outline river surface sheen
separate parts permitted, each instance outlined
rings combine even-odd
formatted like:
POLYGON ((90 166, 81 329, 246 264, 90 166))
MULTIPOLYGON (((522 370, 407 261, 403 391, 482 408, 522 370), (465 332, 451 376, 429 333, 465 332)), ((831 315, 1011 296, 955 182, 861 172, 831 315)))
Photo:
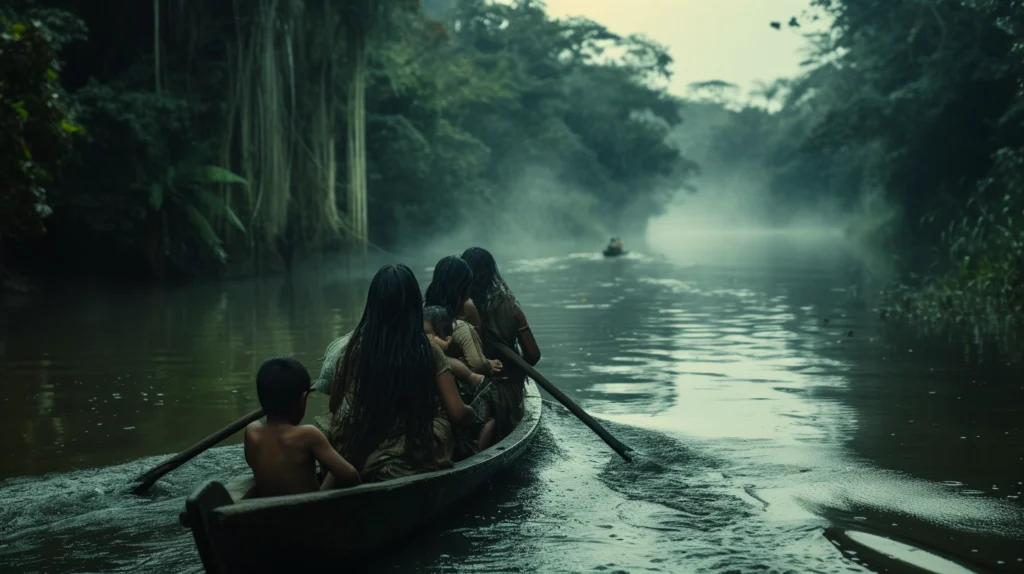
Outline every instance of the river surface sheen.
MULTIPOLYGON (((876 316, 851 285, 850 262, 838 242, 797 240, 771 234, 743 239, 695 238, 697 245, 608 259, 586 252, 539 259, 499 259, 499 264, 527 314, 545 356, 538 368, 641 455, 627 465, 558 404, 546 402, 541 431, 518 468, 492 482, 490 489, 416 538, 380 554, 375 570, 483 572, 865 572, 887 568, 828 532, 851 531, 910 544, 909 553, 930 557, 932 572, 1024 572, 1024 379, 1020 372, 968 364, 960 354, 928 352, 883 336, 876 316)), ((142 499, 124 493, 132 477, 257 406, 252 377, 262 360, 271 355, 294 354, 316 375, 326 343, 354 326, 360 312, 367 282, 319 272, 286 283, 282 278, 170 289, 73 286, 0 301, 0 572, 200 572, 190 534, 176 523, 185 496, 201 481, 246 471, 237 437, 170 474, 142 499)), ((413 267, 424 288, 429 278, 428 263, 413 267)), ((320 397, 310 404, 310 415, 323 413, 327 404, 320 397)))

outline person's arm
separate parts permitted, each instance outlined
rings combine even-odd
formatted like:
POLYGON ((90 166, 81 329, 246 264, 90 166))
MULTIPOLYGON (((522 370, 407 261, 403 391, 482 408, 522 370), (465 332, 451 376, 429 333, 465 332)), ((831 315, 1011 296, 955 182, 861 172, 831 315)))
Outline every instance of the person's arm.
POLYGON ((517 324, 517 337, 522 353, 523 359, 532 366, 536 365, 542 356, 536 340, 528 323, 522 308, 516 305, 515 310, 515 316, 517 324))
POLYGON ((317 428, 311 425, 304 426, 309 446, 314 457, 334 478, 332 484, 343 486, 353 486, 361 484, 361 478, 357 470, 334 449, 324 434, 317 428))
POLYGON ((464 312, 465 320, 473 326, 479 328, 481 325, 481 318, 477 309, 472 299, 467 299, 464 305, 464 312))
POLYGON ((258 420, 246 426, 243 434, 244 450, 244 457, 247 464, 251 468, 253 467, 252 463, 251 442, 250 429, 256 425, 260 424, 258 420))
POLYGON ((436 345, 443 351, 447 351, 451 341, 452 337, 450 336, 444 339, 442 339, 436 335, 430 333, 429 337, 432 342, 436 345))
POLYGON ((437 390, 443 409, 452 425, 456 426, 460 426, 471 423, 475 416, 475 412, 468 406, 463 401, 457 389, 454 377, 450 369, 441 373, 436 376, 436 382, 437 390))
POLYGON ((451 370, 454 377, 457 381, 461 381, 467 384, 475 385, 482 381, 483 377, 482 375, 474 373, 465 363, 458 359, 449 357, 448 359, 451 370))
POLYGON ((453 335, 454 342, 461 348, 465 356, 467 365, 473 372, 486 375, 491 375, 500 371, 500 362, 490 361, 484 356, 481 340, 475 329, 466 322, 460 320, 455 329, 453 335))

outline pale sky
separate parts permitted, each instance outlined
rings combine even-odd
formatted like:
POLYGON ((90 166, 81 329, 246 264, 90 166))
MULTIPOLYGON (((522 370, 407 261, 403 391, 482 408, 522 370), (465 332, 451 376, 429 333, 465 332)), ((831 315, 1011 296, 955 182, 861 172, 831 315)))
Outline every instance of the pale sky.
POLYGON ((612 32, 622 35, 641 33, 668 47, 674 62, 672 68, 674 74, 669 90, 679 96, 685 95, 688 83, 717 79, 739 84, 744 91, 750 88, 755 80, 770 81, 776 78, 797 75, 800 71, 799 62, 806 58, 800 51, 807 44, 797 29, 789 29, 786 24, 792 16, 797 16, 810 5, 810 0, 546 0, 549 14, 554 17, 584 16, 608 27, 612 32), (770 27, 772 20, 784 24, 779 32, 770 27))

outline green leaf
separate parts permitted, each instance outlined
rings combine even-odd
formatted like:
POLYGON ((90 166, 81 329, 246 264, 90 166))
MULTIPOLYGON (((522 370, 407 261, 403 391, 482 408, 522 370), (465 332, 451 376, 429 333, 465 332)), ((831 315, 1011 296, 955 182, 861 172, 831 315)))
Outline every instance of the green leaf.
POLYGON ((206 217, 194 206, 190 205, 184 207, 189 220, 197 230, 206 245, 221 262, 226 262, 227 255, 222 246, 222 241, 213 229, 206 217))
POLYGON ((29 114, 27 110, 23 101, 18 101, 11 104, 12 109, 24 120, 26 120, 29 118, 29 114))
POLYGON ((151 206, 155 211, 159 211, 162 207, 164 199, 164 187, 160 184, 151 184, 149 191, 149 201, 151 206))
POLYGON ((65 132, 71 134, 75 134, 80 133, 84 131, 82 127, 76 124, 70 122, 66 120, 61 120, 60 125, 61 129, 65 132))
POLYGON ((180 174, 182 181, 198 183, 245 184, 249 183, 245 179, 227 169, 218 166, 208 165, 204 165, 197 168, 188 170, 180 174))
POLYGON ((244 233, 246 232, 245 227, 235 213, 223 199, 213 193, 203 189, 194 189, 195 197, 200 200, 206 207, 211 214, 225 217, 230 223, 244 233))
POLYGON ((246 230, 244 226, 241 221, 235 213, 229 206, 225 205, 225 216, 229 222, 242 232, 246 234, 246 230))

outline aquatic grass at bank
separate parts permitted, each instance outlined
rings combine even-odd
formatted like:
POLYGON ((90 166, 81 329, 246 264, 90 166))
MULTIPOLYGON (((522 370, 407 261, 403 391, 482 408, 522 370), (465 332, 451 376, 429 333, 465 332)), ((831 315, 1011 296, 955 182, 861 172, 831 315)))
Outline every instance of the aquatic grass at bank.
POLYGON ((995 176, 982 182, 978 191, 940 233, 940 256, 927 275, 911 275, 909 281, 891 286, 884 291, 880 311, 884 319, 916 327, 925 335, 942 334, 971 346, 981 353, 988 347, 1015 362, 1020 361, 1024 350, 1024 215, 1024 150, 1002 150, 997 155, 995 176))

